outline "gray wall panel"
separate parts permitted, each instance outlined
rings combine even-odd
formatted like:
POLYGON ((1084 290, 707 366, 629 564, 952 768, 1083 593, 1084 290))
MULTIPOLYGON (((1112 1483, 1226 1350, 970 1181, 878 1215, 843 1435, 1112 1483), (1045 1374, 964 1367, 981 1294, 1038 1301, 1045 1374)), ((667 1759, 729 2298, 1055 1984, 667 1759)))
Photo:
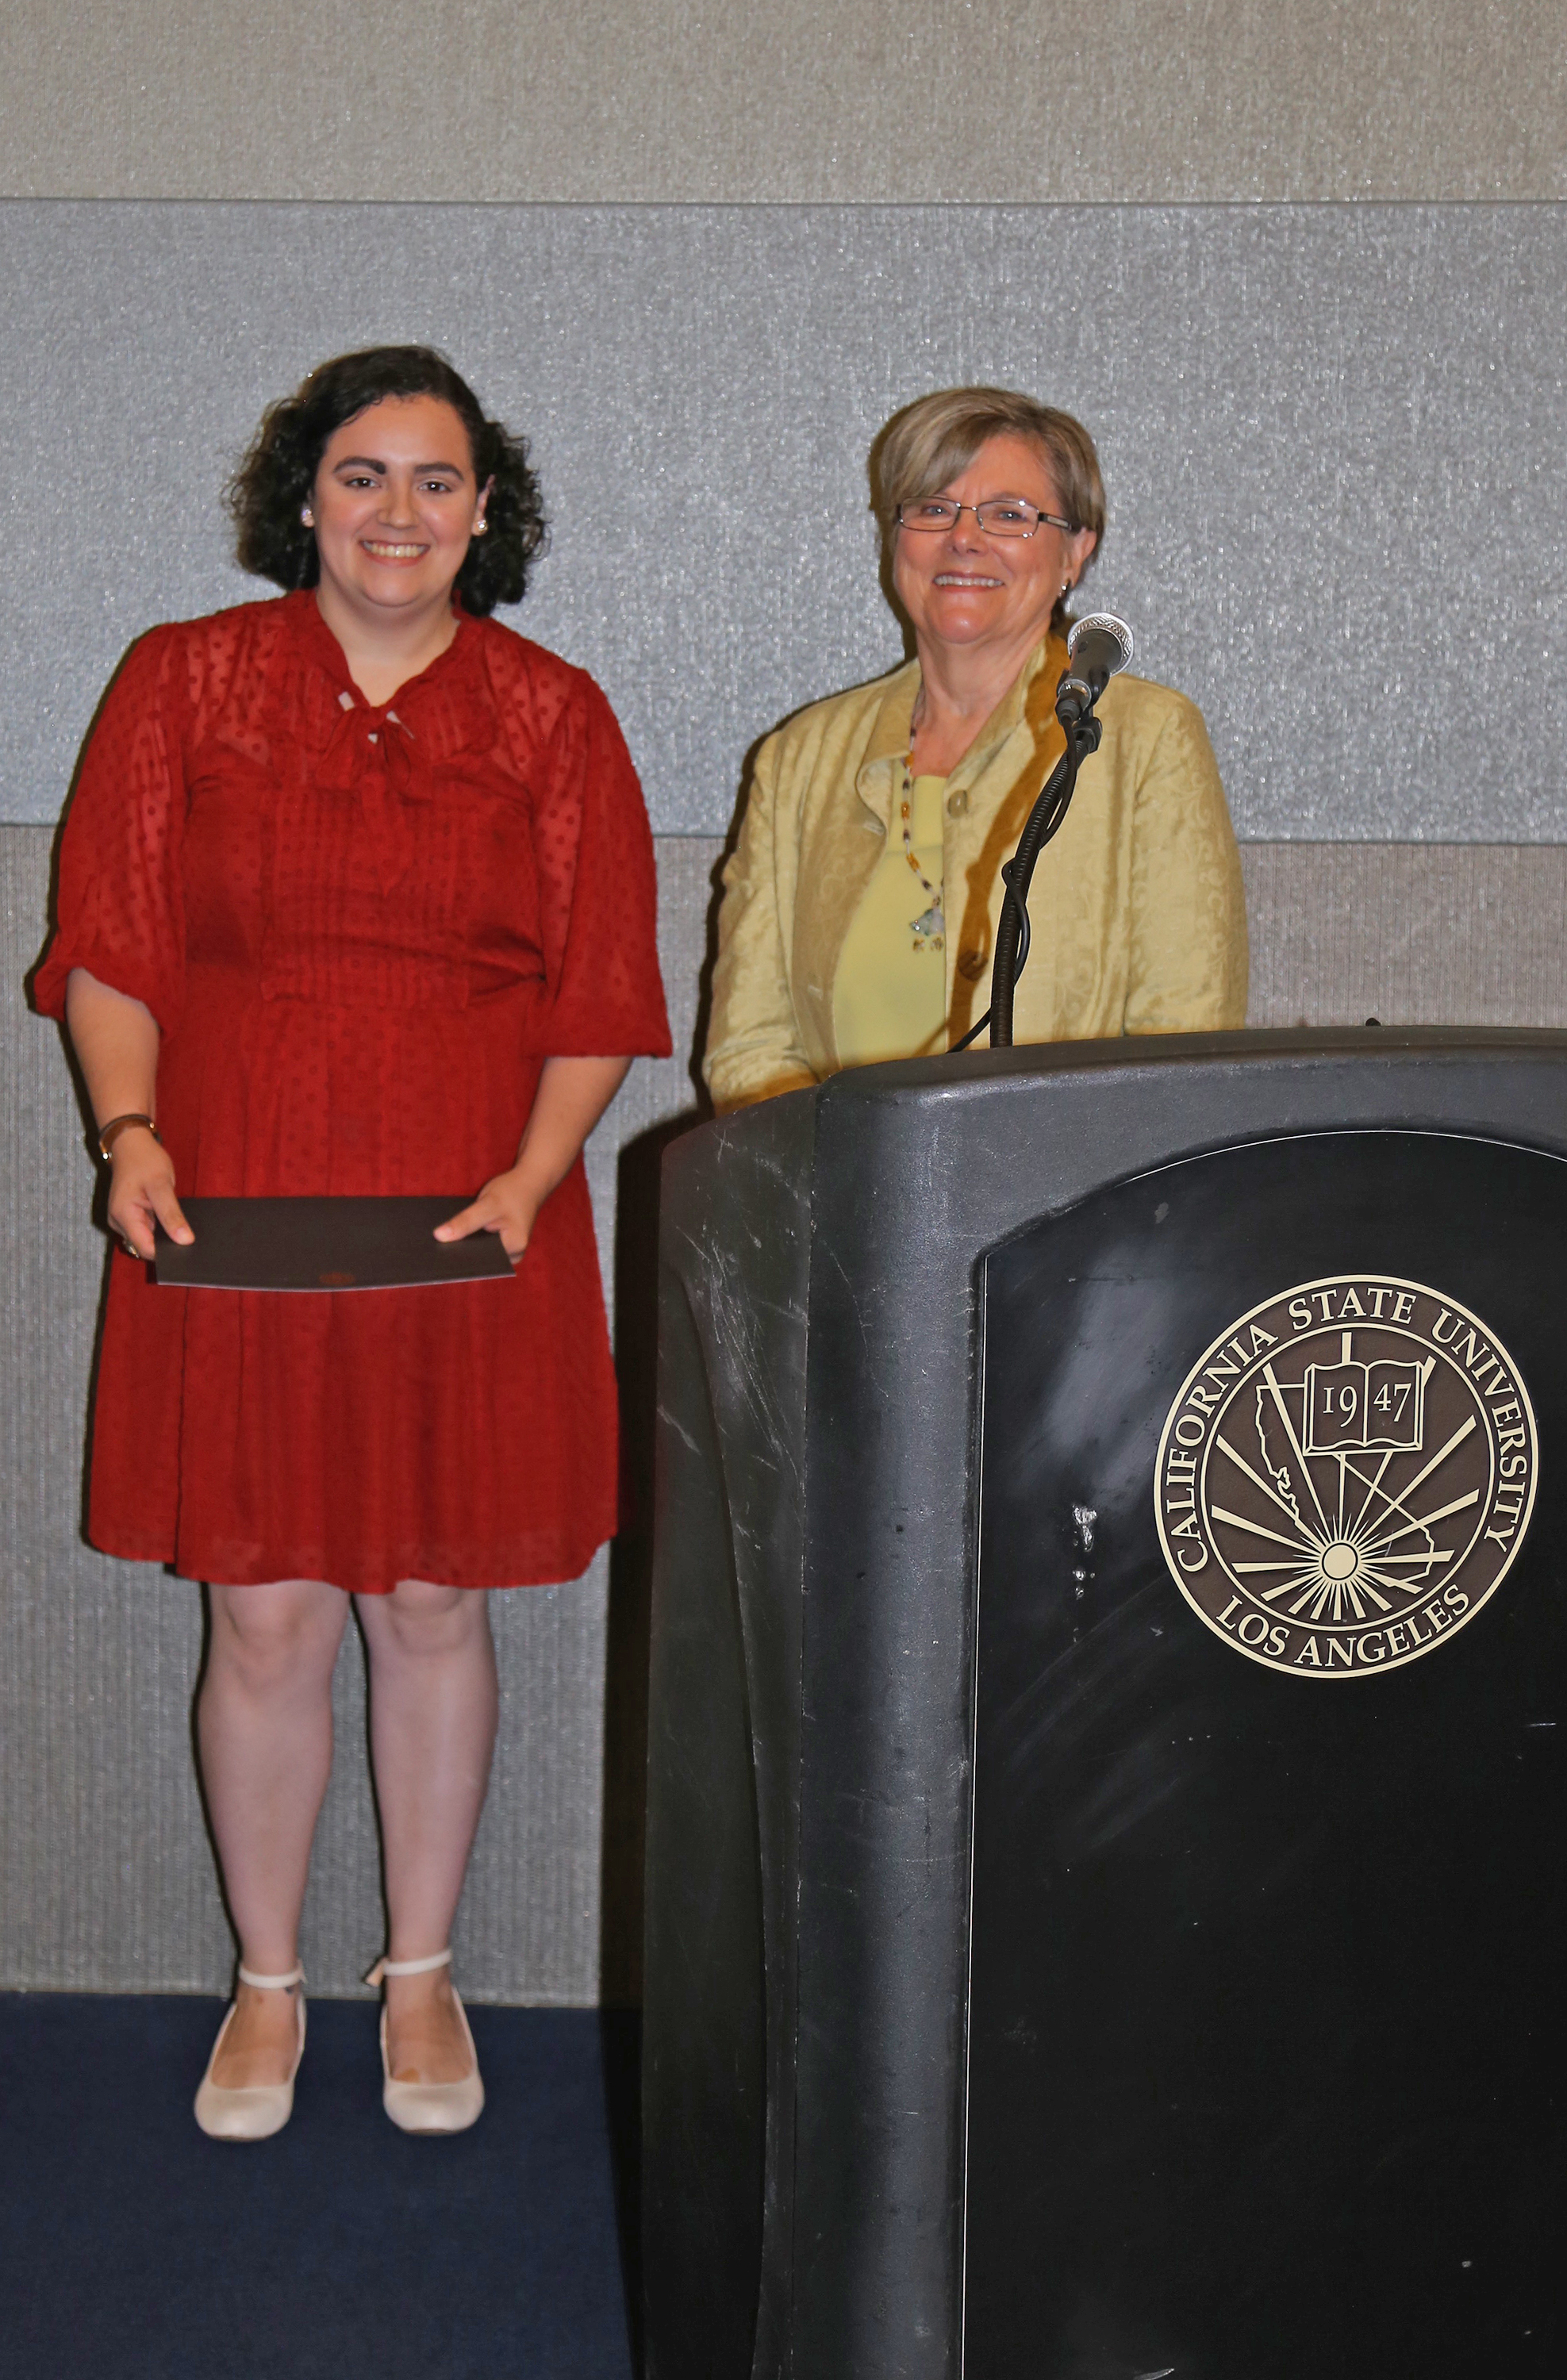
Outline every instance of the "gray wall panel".
POLYGON ((1284 844, 1242 846, 1253 960, 1248 1023, 1260 1026, 1361 1025, 1373 1014, 1384 1025, 1488 1025, 1567 1028, 1567 848, 1284 844))
MULTIPOLYGON (((42 938, 50 836, 42 828, 0 829, 0 1474, 6 1482, 4 1560, 0 1560, 0 1987, 217 1988, 229 1957, 191 1770, 188 1705, 200 1647, 198 1597, 154 1569, 105 1561, 79 1535, 85 1399, 103 1252, 89 1216, 91 1169, 55 1032, 23 1012, 18 983, 42 938)), ((481 1998, 576 2003, 635 1991, 637 1799, 642 1617, 634 1559, 611 1588, 601 1561, 576 1586, 495 1597, 504 1707, 495 1778, 459 1923, 463 1985, 481 1998)), ((1567 849, 1282 844, 1244 849, 1253 941, 1253 1023, 1440 1022, 1567 1026, 1567 849)), ((618 1320, 623 1353, 644 1319, 654 1130, 690 1105, 689 1057, 717 840, 665 838, 660 844, 661 937, 678 1054, 638 1068, 589 1153, 607 1268, 619 1170, 628 1290, 618 1320)), ((378 1943, 375 1846, 365 1778, 360 1663, 351 1643, 338 1671, 339 1758, 316 1852, 304 1939, 313 1989, 348 1991, 378 1943)))
MULTIPOLYGON (((1099 432, 1111 489, 1111 543, 1098 589, 1135 618, 1147 665, 1205 703, 1245 832, 1363 842, 1254 844, 1244 852, 1253 926, 1253 1020, 1567 1022, 1560 777, 1567 245, 1561 207, 1213 208, 1221 200, 1559 200, 1567 197, 1567 54, 1558 0, 1338 0, 1294 13, 1253 0, 1103 0, 1090 58, 1067 0, 793 0, 718 9, 700 0, 472 0, 457 14, 415 0, 13 0, 0 17, 0 193, 25 200, 591 201, 568 207, 0 205, 0 372, 7 425, 0 819, 50 821, 102 681, 140 626, 254 592, 227 564, 215 492, 264 401, 331 348, 373 337, 434 336, 536 440, 557 536, 519 625, 597 671, 625 718, 662 826, 662 936, 681 1055, 637 1072, 588 1154, 606 1257, 619 1190, 622 1350, 646 1366, 646 1223, 659 1123, 689 1104, 688 1049, 714 865, 746 745, 784 710, 896 658, 863 513, 865 443, 892 407, 946 379, 996 376, 1071 405, 1099 432), (1487 687, 1486 749, 1459 749, 1452 698, 1475 671, 1487 687)), ((20 1012, 18 977, 40 941, 48 834, 0 827, 0 1985, 213 1988, 229 1958, 189 1764, 188 1705, 200 1644, 190 1589, 85 1549, 78 1530, 84 1399, 102 1265, 79 1122, 53 1033, 20 1012)), ((459 1925, 463 1984, 479 1997, 569 2002, 634 1992, 641 1609, 635 1547, 575 1586, 496 1599, 504 1707, 495 1780, 459 1925)), ((317 1847, 304 1943, 315 1989, 349 1990, 379 1929, 358 1658, 337 1675, 341 1755, 317 1847)))
POLYGON ((437 200, 1018 200, 1550 197, 1563 194, 1564 64, 1560 7, 1545 0, 1320 0, 1308 10, 1256 0, 1100 0, 1091 13, 1059 0, 594 0, 567 10, 542 0, 466 0, 460 10, 407 0, 10 0, 0 24, 0 188, 21 194, 437 200))
POLYGON ((0 609, 0 817, 51 819, 103 678, 140 627, 255 592, 228 562, 216 490, 266 399, 326 351, 373 337, 433 336, 533 438, 557 528, 520 624, 599 674, 625 720, 662 831, 722 832, 747 746, 783 711, 895 662, 899 634, 879 596, 863 468, 869 437, 896 404, 941 382, 993 376, 1077 409, 1100 437, 1112 504, 1107 555, 1088 591, 1133 619, 1147 673, 1189 690, 1207 710, 1242 834, 1256 839, 1554 842, 1564 835, 1561 755, 1567 743, 1567 206, 1014 209, 188 206, 12 202, 0 208, 1 377, 13 450, 2 501, 11 564, 0 609), (1470 688, 1484 700, 1480 732, 1462 718, 1470 688))

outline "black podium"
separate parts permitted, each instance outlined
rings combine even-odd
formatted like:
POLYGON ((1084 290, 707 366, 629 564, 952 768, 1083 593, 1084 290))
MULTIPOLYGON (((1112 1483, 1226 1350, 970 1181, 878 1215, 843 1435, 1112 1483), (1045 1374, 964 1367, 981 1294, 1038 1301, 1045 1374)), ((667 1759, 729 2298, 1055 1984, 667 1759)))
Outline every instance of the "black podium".
POLYGON ((652 2380, 1476 2380, 1560 2368, 1563 1794, 1567 1036, 1372 1031, 1068 1045, 868 1069, 693 1133, 666 1160, 662 1231, 660 1481, 652 1649, 644 2108, 646 2326, 652 2380))

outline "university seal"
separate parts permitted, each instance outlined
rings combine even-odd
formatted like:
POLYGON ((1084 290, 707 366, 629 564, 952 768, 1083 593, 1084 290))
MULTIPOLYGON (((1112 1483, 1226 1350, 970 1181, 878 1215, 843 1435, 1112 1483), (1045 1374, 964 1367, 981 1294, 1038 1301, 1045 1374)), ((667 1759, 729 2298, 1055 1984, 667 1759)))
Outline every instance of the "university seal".
POLYGON ((1287 1290, 1238 1319, 1196 1363, 1171 1409, 1160 1443, 1154 1497, 1161 1547, 1180 1591, 1209 1629, 1250 1659, 1306 1679, 1376 1676, 1423 1656, 1455 1636, 1493 1595, 1521 1547, 1534 1506, 1537 1468, 1536 1423, 1525 1387, 1509 1354, 1481 1320, 1447 1294, 1386 1275, 1343 1275, 1287 1290))

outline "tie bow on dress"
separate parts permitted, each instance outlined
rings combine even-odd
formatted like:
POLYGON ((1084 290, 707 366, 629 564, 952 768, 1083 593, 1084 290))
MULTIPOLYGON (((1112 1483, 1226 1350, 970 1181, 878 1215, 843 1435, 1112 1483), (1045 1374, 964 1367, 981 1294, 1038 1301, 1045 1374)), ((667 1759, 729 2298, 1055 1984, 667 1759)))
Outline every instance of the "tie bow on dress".
POLYGON ((429 775, 411 767, 412 733, 392 706, 369 706, 346 691, 338 696, 339 714, 313 773, 320 789, 358 797, 370 844, 378 855, 377 870, 383 892, 390 892, 406 874, 415 856, 415 826, 407 814, 407 805, 433 801, 435 788, 429 775))

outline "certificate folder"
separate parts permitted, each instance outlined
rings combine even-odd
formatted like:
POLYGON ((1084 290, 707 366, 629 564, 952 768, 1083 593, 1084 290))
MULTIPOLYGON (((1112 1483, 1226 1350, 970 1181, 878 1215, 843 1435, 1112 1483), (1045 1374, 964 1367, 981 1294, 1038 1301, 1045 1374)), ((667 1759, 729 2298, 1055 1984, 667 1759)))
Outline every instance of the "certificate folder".
POLYGON ((469 1199, 459 1194, 448 1196, 188 1197, 180 1203, 196 1238, 188 1247, 157 1232, 154 1269, 158 1284, 277 1292, 361 1290, 511 1277, 513 1268, 497 1234, 483 1230, 456 1243, 436 1242, 434 1227, 459 1212, 469 1199))

